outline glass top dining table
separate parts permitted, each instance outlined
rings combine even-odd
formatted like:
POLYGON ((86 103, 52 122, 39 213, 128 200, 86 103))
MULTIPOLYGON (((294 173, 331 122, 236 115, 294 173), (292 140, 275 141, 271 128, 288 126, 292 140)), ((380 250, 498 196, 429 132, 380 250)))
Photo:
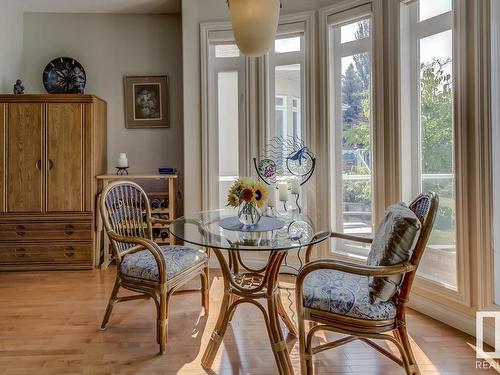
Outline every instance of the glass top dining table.
POLYGON ((218 209, 191 214, 173 221, 170 227, 170 232, 179 240, 200 246, 225 250, 256 251, 265 251, 288 250, 307 247, 323 241, 328 238, 330 233, 326 227, 322 227, 313 221, 308 215, 296 212, 285 212, 272 215, 264 215, 256 226, 245 226, 239 223, 237 217, 237 210, 231 209, 218 209))
POLYGON ((289 251, 313 246, 329 238, 331 232, 324 226, 317 223, 306 214, 290 211, 265 216, 254 226, 248 227, 239 223, 236 209, 221 209, 190 214, 173 221, 170 226, 170 231, 178 240, 203 247, 214 253, 219 262, 224 282, 224 293, 217 322, 202 359, 202 367, 210 368, 214 360, 235 309, 242 303, 250 303, 258 307, 264 316, 264 320, 279 374, 286 375, 294 373, 289 354, 289 349, 283 337, 280 324, 280 317, 285 324, 290 334, 297 337, 295 325, 288 315, 282 303, 278 280, 280 269, 289 251), (268 252, 267 263, 257 269, 243 262, 240 252, 268 252))

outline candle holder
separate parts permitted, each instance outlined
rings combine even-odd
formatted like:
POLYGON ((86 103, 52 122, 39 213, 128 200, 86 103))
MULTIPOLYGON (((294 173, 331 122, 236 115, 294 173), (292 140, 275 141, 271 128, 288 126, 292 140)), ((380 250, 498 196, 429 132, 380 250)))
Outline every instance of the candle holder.
POLYGON ((116 170, 116 174, 119 175, 126 175, 130 174, 128 172, 129 167, 118 167, 117 165, 116 170))
POLYGON ((301 214, 302 210, 300 205, 299 203, 300 193, 292 193, 293 196, 295 196, 295 201, 297 209, 299 214, 301 214))

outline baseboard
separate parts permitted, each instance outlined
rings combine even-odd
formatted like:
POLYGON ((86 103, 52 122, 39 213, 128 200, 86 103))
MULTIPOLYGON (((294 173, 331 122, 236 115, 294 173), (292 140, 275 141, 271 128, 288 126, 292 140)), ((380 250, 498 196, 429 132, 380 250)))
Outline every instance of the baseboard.
MULTIPOLYGON (((439 321, 468 334, 475 337, 476 335, 476 317, 450 308, 450 306, 441 304, 434 300, 432 300, 417 294, 412 294, 409 306, 412 309, 439 321)), ((487 344, 494 347, 495 340, 494 327, 485 324, 484 329, 484 339, 487 344)))

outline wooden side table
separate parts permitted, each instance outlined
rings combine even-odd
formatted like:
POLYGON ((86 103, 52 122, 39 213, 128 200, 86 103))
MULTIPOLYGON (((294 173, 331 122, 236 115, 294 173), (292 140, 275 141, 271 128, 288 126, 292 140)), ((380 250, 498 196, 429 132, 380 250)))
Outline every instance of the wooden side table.
MULTIPOLYGON (((165 190, 153 192, 147 192, 148 196, 162 198, 168 200, 168 207, 165 208, 153 209, 151 214, 166 215, 172 220, 176 218, 176 204, 175 181, 178 177, 178 174, 172 175, 149 174, 139 175, 121 175, 108 174, 96 176, 100 187, 100 191, 104 190, 109 184, 115 181, 136 181, 140 180, 145 181, 165 181, 165 190)), ((95 258, 95 268, 99 268, 99 266, 103 269, 107 268, 111 262, 113 257, 109 239, 105 234, 102 219, 99 211, 97 208, 96 213, 95 258), (101 242, 104 242, 103 257, 103 261, 100 265, 101 246, 101 242)), ((168 238, 162 238, 159 236, 155 241, 160 244, 174 244, 174 238, 170 232, 168 238)), ((154 229, 167 229, 169 226, 155 226, 154 229)))

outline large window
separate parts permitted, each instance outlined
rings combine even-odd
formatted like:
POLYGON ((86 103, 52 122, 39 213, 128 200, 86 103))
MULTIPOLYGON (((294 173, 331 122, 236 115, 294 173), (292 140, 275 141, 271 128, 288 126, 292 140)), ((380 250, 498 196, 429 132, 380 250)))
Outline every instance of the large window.
POLYGON ((404 198, 407 202, 421 192, 434 191, 440 195, 440 205, 437 218, 425 253, 419 269, 419 276, 452 289, 457 289, 456 215, 453 101, 453 62, 452 0, 420 0, 401 7, 401 31, 402 127, 402 168, 403 178, 402 185, 404 198))
MULTIPOLYGON (((355 16, 349 13, 346 18, 339 14, 332 18, 329 33, 329 118, 330 152, 331 220, 335 231, 370 237, 373 231, 372 152, 372 123, 371 108, 372 104, 371 19, 369 15, 355 16)), ((366 257, 369 248, 344 241, 339 241, 333 245, 335 250, 351 256, 366 257)))
POLYGON ((226 195, 230 185, 243 173, 243 165, 245 158, 244 152, 245 146, 241 134, 245 134, 245 73, 246 69, 245 60, 234 42, 213 42, 209 44, 208 65, 208 130, 207 135, 209 147, 207 164, 208 170, 208 197, 207 208, 219 208, 225 206, 227 199, 226 195))

